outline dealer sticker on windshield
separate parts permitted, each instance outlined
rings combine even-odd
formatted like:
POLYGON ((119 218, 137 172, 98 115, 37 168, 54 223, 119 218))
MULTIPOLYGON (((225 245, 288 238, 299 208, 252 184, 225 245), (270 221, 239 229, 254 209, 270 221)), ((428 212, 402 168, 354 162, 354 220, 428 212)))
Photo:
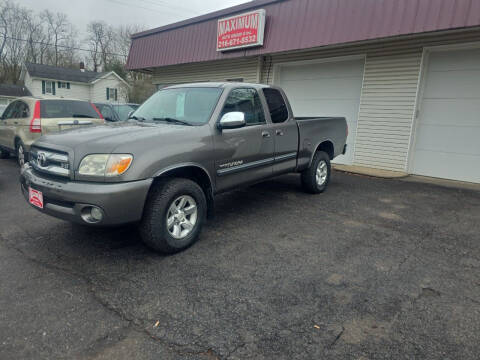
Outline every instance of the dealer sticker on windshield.
POLYGON ((29 189, 29 203, 41 209, 43 209, 43 196, 42 192, 31 188, 30 186, 29 189))

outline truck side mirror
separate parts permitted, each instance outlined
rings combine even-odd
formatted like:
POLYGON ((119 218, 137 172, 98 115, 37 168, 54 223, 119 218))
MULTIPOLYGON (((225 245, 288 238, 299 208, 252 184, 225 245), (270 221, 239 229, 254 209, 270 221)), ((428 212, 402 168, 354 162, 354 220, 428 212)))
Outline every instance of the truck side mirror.
POLYGON ((218 128, 222 130, 223 129, 233 129, 240 128, 246 126, 245 115, 243 112, 230 112, 223 115, 218 124, 218 128))

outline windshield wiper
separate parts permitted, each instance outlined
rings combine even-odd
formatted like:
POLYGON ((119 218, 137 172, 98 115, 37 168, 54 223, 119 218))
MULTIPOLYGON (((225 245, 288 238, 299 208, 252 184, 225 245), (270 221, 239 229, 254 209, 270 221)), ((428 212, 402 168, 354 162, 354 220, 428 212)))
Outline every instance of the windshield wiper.
POLYGON ((132 115, 132 116, 129 117, 128 120, 133 119, 139 121, 145 121, 146 119, 144 117, 132 115))
POLYGON ((93 118, 95 117, 87 115, 81 114, 73 114, 72 117, 75 118, 93 118))
POLYGON ((154 118, 151 120, 158 121, 165 121, 171 123, 175 123, 190 126, 192 126, 192 124, 186 121, 173 118, 167 117, 163 117, 165 118, 154 118))

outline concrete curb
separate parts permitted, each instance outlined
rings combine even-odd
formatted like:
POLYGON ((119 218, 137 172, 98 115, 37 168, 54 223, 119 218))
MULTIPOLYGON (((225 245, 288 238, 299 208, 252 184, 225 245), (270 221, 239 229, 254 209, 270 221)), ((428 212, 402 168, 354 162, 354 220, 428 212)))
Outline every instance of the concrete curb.
POLYGON ((359 166, 351 165, 332 164, 334 170, 345 172, 380 178, 391 179, 399 179, 404 178, 409 176, 409 174, 402 172, 385 170, 359 166))

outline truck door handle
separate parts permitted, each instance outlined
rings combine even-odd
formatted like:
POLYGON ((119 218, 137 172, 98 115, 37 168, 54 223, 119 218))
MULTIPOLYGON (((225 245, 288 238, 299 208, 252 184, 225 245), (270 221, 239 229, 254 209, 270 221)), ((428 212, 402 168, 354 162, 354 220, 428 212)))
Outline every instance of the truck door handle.
POLYGON ((262 137, 267 138, 269 138, 270 137, 270 133, 266 131, 263 131, 262 133, 262 137))
POLYGON ((284 135, 283 131, 279 130, 276 130, 276 135, 281 136, 283 136, 284 135))

